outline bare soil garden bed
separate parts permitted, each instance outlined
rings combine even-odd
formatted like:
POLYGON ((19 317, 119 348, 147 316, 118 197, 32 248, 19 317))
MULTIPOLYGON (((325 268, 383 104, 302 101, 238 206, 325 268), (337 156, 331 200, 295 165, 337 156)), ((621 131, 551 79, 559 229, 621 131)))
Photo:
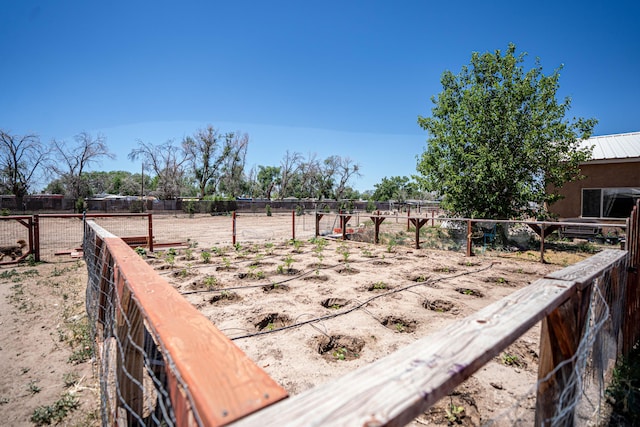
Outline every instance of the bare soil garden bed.
MULTIPOLYGON (((287 240, 201 247, 196 241, 193 248, 149 254, 149 261, 170 283, 292 395, 337 378, 352 370, 376 360, 456 320, 466 316, 561 267, 557 264, 536 262, 537 257, 489 252, 471 259, 458 252, 379 245, 330 239, 309 239, 292 242, 287 240), (166 269, 168 256, 172 267, 166 269)), ((511 424, 515 418, 532 421, 537 370, 539 326, 536 326, 452 393, 414 421, 413 425, 436 424, 480 425, 493 419, 511 424)), ((565 253, 560 264, 567 262, 565 253)))

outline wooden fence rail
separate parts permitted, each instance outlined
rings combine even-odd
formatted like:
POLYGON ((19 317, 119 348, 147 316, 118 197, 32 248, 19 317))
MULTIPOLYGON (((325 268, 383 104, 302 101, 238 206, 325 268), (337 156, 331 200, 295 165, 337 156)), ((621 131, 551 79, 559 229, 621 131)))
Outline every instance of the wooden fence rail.
POLYGON ((89 273, 87 304, 90 318, 95 322, 102 374, 101 383, 115 375, 115 390, 103 389, 103 395, 113 396, 111 401, 103 401, 103 421, 108 424, 133 425, 144 422, 149 416, 149 386, 154 383, 170 396, 172 410, 177 425, 189 426, 194 425, 213 426, 226 424, 262 407, 286 397, 287 393, 256 365, 230 340, 215 328, 213 324, 190 304, 163 278, 123 241, 92 222, 87 220, 84 245, 89 273), (156 369, 153 365, 154 358, 144 341, 148 334, 162 353, 164 373, 155 375, 146 388, 144 378, 156 369), (115 340, 114 346, 104 345, 108 340, 115 340))

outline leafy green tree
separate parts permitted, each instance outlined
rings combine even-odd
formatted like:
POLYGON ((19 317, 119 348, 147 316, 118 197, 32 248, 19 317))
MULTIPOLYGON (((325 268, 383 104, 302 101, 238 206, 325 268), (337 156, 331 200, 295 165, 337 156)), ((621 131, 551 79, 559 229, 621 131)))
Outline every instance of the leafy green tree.
POLYGON ((419 182, 427 189, 443 195, 442 206, 455 214, 478 218, 513 218, 534 213, 529 204, 546 206, 558 199, 557 189, 565 183, 580 178, 579 164, 590 158, 591 149, 580 149, 580 141, 589 137, 597 121, 593 119, 575 118, 569 121, 564 117, 570 108, 571 100, 567 97, 561 102, 556 101, 556 93, 559 87, 560 68, 546 76, 537 58, 534 67, 525 72, 523 65, 526 53, 516 54, 516 45, 510 44, 505 52, 472 53, 470 65, 463 67, 458 76, 446 70, 440 79, 444 90, 433 99, 432 117, 418 117, 418 124, 429 133, 427 148, 418 159, 419 182))
POLYGON ((384 177, 380 183, 374 185, 375 190, 371 198, 377 201, 388 201, 392 200, 402 202, 410 198, 416 197, 418 194, 417 184, 405 176, 393 176, 389 178, 384 177))
POLYGON ((281 180, 280 173, 280 167, 270 166, 263 166, 258 166, 259 170, 257 175, 257 179, 261 193, 261 196, 267 199, 271 199, 271 194, 275 186, 279 185, 281 180))

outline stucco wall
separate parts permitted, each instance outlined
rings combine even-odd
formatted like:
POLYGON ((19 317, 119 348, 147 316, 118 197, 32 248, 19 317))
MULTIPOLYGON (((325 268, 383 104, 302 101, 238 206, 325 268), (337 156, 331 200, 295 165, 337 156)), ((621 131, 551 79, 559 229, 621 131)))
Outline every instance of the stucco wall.
POLYGON ((586 164, 582 166, 582 174, 587 177, 582 180, 565 184, 559 193, 565 196, 565 198, 557 202, 550 207, 551 212, 556 214, 561 218, 572 218, 581 216, 581 189, 586 188, 640 187, 640 160, 635 162, 600 164, 586 164))

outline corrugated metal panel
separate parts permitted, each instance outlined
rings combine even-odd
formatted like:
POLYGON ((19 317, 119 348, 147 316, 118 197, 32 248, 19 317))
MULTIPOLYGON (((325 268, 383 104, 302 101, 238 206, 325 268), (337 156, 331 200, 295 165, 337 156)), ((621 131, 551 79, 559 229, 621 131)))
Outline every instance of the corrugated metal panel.
POLYGON ((592 160, 626 159, 629 158, 640 158, 640 132, 632 132, 634 133, 616 134, 612 135, 596 136, 582 142, 582 146, 594 146, 592 160))

